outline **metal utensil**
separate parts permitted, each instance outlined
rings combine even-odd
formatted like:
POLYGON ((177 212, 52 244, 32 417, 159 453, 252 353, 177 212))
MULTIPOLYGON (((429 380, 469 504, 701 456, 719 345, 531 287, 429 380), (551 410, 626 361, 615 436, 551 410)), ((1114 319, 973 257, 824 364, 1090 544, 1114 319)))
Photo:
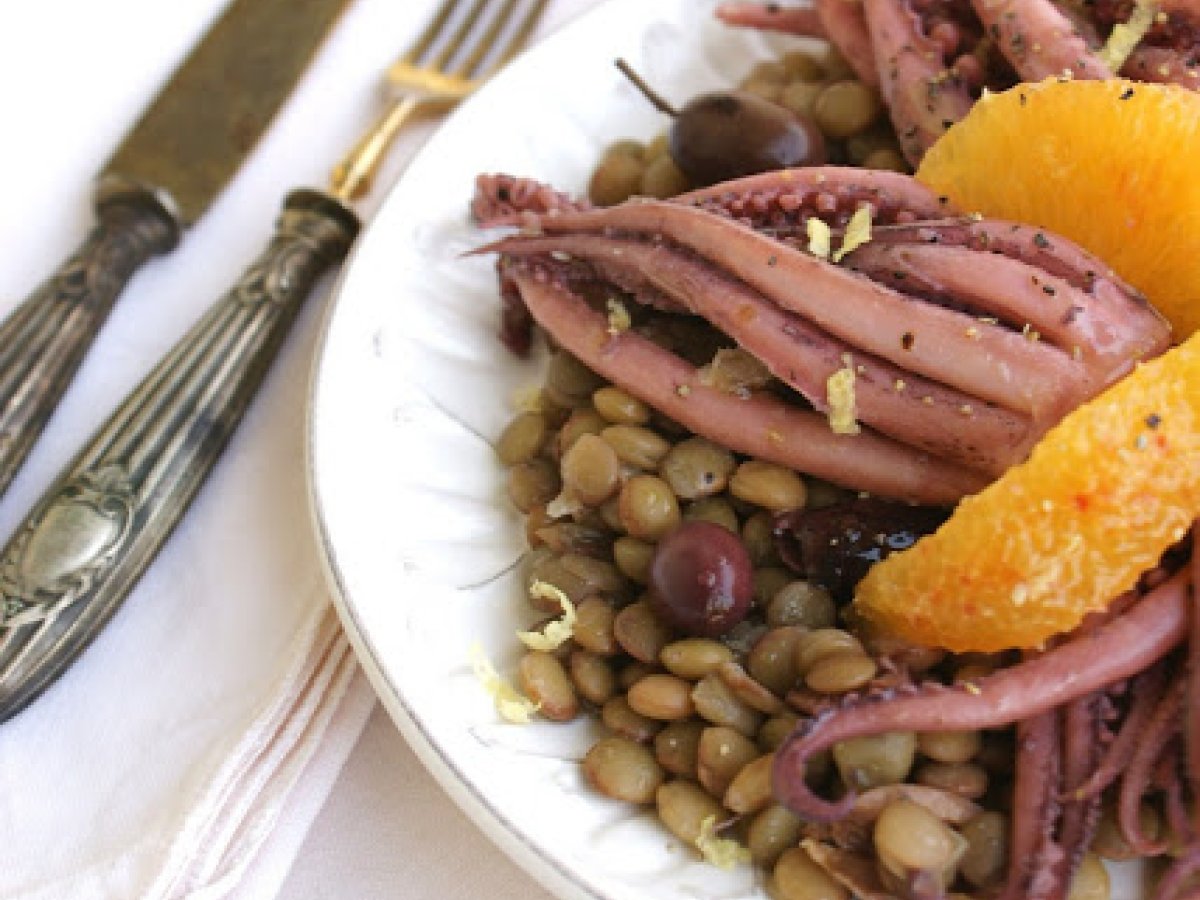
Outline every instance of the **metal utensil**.
POLYGON ((0 722, 10 717, 34 700, 78 655, 114 613, 183 514, 239 422, 302 303, 318 278, 345 257, 360 225, 348 202, 364 193, 400 126, 418 111, 449 109, 513 54, 530 33, 548 0, 447 0, 415 45, 389 72, 389 82, 399 89, 395 101, 332 175, 330 193, 300 189, 287 196, 269 246, 227 294, 178 343, 113 414, 39 502, 0 553, 0 722))
POLYGON ((234 0, 185 59, 101 171, 94 198, 97 225, 79 249, 0 325, 0 495, 7 488, 57 405, 118 296, 138 268, 154 256, 172 249, 234 174, 268 126, 348 0, 234 0))

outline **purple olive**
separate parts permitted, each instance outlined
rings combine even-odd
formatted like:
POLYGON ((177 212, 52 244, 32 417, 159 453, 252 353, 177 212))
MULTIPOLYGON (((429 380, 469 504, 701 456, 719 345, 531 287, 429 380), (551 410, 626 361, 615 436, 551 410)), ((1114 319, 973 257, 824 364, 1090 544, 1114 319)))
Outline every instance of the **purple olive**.
POLYGON ((799 166, 821 165, 827 158, 822 132, 814 123, 758 96, 740 91, 722 91, 697 96, 678 111, 669 133, 669 152, 679 168, 698 185, 707 185, 756 173, 799 166))
POLYGON ((689 634, 712 637, 726 633, 741 621, 749 611, 753 594, 753 571, 748 552, 738 537, 723 527, 709 522, 695 521, 684 523, 672 531, 659 542, 651 563, 649 582, 651 604, 663 620, 689 634))

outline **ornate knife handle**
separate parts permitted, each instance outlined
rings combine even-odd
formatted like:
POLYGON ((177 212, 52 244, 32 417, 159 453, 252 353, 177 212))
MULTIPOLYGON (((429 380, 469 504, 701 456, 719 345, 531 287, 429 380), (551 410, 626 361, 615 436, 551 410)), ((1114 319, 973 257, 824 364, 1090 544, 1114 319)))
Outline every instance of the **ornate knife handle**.
POLYGON ((270 245, 230 292, 205 315, 130 395, 50 489, 0 553, 0 722, 10 717, 36 698, 80 653, 115 611, 183 514, 239 422, 308 293, 319 276, 344 258, 359 228, 355 214, 330 197, 314 191, 296 191, 287 198, 270 245))
POLYGON ((180 229, 168 208, 148 192, 117 183, 102 185, 96 203, 98 223, 81 248, 0 325, 0 496, 8 487, 62 396, 121 291, 138 268, 151 258, 175 247, 180 229))

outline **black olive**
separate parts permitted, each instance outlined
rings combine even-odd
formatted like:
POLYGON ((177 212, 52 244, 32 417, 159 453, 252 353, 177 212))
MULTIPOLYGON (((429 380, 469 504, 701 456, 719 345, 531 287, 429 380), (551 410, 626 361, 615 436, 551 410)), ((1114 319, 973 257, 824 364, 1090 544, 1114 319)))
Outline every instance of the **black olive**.
POLYGON ((741 91, 720 91, 700 95, 678 110, 656 92, 623 60, 617 60, 616 65, 657 109, 674 118, 668 137, 669 153, 680 170, 698 187, 757 173, 793 167, 819 165, 826 161, 826 148, 822 133, 815 123, 756 95, 741 91))
POLYGON ((707 185, 761 172, 799 166, 820 165, 826 160, 824 138, 816 125, 775 104, 753 94, 737 91, 723 91, 699 95, 680 109, 669 131, 669 152, 681 170, 697 184, 707 185))
POLYGON ((743 619, 749 611, 753 595, 753 570, 748 552, 738 537, 723 527, 704 521, 691 521, 678 526, 660 541, 652 559, 649 576, 650 602, 662 619, 686 633, 714 637, 726 633, 743 619))

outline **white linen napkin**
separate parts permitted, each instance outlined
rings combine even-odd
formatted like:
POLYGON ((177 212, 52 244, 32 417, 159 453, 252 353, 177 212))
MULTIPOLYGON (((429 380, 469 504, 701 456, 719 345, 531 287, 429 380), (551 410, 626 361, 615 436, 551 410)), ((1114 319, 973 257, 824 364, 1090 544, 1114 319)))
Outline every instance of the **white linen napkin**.
MULTIPOLYGON (((184 521, 113 621, 73 667, 27 711, 0 727, 0 897, 20 900, 262 898, 275 896, 307 831, 367 719, 374 699, 331 609, 307 509, 303 451, 308 379, 328 282, 316 292, 230 447, 184 521)), ((129 287, 26 467, 0 502, 0 536, 11 534, 22 515, 113 407, 252 259, 264 242, 283 194, 293 186, 322 183, 328 166, 377 111, 381 72, 427 21, 436 0, 356 0, 254 156, 177 250, 147 266, 129 287)), ((7 125, 0 147, 0 169, 9 175, 0 209, 0 316, 8 312, 79 243, 91 224, 88 199, 91 177, 156 89, 222 5, 221 0, 108 0, 105 4, 44 0, 0 9, 0 117, 7 125)), ((594 1, 557 0, 540 33, 594 1)), ((394 176, 425 135, 418 130, 399 147, 383 179, 394 176)), ((383 193, 362 209, 367 219, 383 193)))
MULTIPOLYGON (((225 457, 161 555, 97 642, 39 701, 0 730, 0 898, 181 898, 272 897, 370 711, 374 696, 357 667, 331 608, 308 513, 302 452, 309 371, 327 283, 316 293, 225 457)), ((146 267, 126 292, 25 470, 0 502, 0 534, 7 535, 77 447, 208 304, 223 292, 263 245, 283 194, 294 185, 322 183, 325 169, 377 109, 380 73, 424 20, 431 4, 365 0, 351 7, 258 152, 178 250, 146 267)), ((0 212, 0 312, 6 313, 70 252, 90 227, 88 194, 92 176, 148 98, 222 4, 219 0, 112 0, 102 5, 52 0, 0 11, 0 113, 8 126, 0 146, 0 168, 11 175, 0 212)))

